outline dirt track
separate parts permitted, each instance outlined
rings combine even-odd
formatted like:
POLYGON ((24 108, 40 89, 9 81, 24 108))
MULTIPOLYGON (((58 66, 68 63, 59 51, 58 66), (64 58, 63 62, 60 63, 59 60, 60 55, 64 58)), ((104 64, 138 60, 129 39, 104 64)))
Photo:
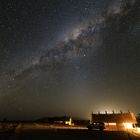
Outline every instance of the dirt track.
POLYGON ((18 130, 18 131, 14 133, 10 133, 0 134, 0 140, 59 140, 57 139, 64 140, 140 140, 140 137, 137 137, 133 135, 131 135, 125 132, 120 132, 116 131, 116 132, 107 131, 101 132, 96 130, 92 131, 76 129, 45 129, 35 129, 29 130, 29 129, 27 130, 18 130))

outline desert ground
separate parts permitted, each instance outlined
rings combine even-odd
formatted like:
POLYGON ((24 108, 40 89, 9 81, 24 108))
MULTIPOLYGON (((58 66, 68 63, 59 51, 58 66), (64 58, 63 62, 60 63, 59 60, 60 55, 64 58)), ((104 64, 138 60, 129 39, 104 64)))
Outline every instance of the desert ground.
POLYGON ((94 130, 90 131, 85 128, 87 127, 73 127, 57 126, 41 124, 33 123, 35 124, 29 124, 19 123, 21 124, 9 125, 9 127, 5 127, 5 131, 1 129, 0 134, 0 140, 59 140, 57 139, 64 140, 140 140, 140 136, 134 133, 131 133, 127 131, 110 131, 106 130, 102 132, 97 130, 94 130))

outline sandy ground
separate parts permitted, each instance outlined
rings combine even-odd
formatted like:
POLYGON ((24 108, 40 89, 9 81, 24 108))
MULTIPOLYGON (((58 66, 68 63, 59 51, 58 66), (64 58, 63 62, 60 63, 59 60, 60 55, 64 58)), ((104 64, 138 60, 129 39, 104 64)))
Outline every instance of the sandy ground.
POLYGON ((84 127, 72 127, 56 126, 51 126, 53 125, 48 126, 39 124, 20 124, 15 128, 12 129, 14 130, 7 132, 9 131, 2 132, 1 130, 0 135, 0 140, 59 140, 57 139, 64 140, 140 140, 140 137, 134 134, 128 133, 129 132, 111 131, 107 131, 101 132, 97 130, 89 131, 84 127))

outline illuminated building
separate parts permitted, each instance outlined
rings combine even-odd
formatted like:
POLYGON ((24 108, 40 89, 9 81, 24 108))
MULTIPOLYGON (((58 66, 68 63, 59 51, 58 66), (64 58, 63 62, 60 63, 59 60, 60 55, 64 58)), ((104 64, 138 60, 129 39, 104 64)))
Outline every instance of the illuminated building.
POLYGON ((136 122, 136 118, 134 114, 130 112, 126 113, 121 113, 123 112, 117 113, 109 113, 105 112, 104 114, 98 113, 99 114, 94 114, 92 113, 91 119, 91 123, 100 122, 104 122, 105 124, 106 129, 111 130, 122 130, 126 129, 126 130, 130 129, 134 129, 135 127, 136 122))

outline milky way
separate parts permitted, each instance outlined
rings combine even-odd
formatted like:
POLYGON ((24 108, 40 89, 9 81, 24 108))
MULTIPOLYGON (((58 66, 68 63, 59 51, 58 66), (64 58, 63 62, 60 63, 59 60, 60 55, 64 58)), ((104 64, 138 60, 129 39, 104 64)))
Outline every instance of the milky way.
MULTIPOLYGON (((32 16, 34 17, 27 16, 30 22, 35 22, 26 27, 29 31, 25 32, 24 27, 16 28, 17 35, 20 29, 24 31, 20 35, 26 40, 23 41, 16 35, 17 39, 13 39, 16 43, 14 44, 16 47, 10 48, 13 44, 5 43, 6 49, 2 47, 0 48, 2 52, 1 55, 0 95, 0 110, 2 117, 7 117, 10 119, 35 119, 46 115, 50 116, 55 115, 70 115, 76 117, 87 118, 92 111, 114 110, 117 111, 122 110, 126 111, 129 109, 135 112, 138 112, 140 107, 138 98, 140 90, 139 86, 140 80, 139 72, 140 68, 139 62, 140 54, 139 56, 140 44, 139 38, 140 32, 140 17, 139 8, 140 4, 139 0, 109 0, 103 4, 102 0, 98 2, 89 0, 76 2, 72 0, 68 2, 59 2, 59 5, 53 7, 54 1, 50 2, 49 0, 45 3, 41 2, 33 3, 35 12, 32 16), (46 25, 41 26, 42 21, 41 16, 43 16, 43 21, 48 19, 46 25), (31 32, 30 25, 32 24, 38 28, 31 32), (66 9, 64 7, 70 4, 70 8, 66 9), (45 29, 48 34, 45 39, 45 29), (30 42, 29 33, 32 37, 30 42), (7 54, 7 59, 3 54, 7 54), (27 38, 24 36, 28 33, 27 38), (19 49, 19 44, 22 48, 19 49), (46 5, 49 4, 51 8, 46 5), (41 19, 36 20, 37 17, 41 19)), ((18 4, 10 4, 12 10, 14 9, 18 11, 18 4)), ((26 14, 25 5, 24 4, 22 14, 26 14)), ((27 2, 27 6, 31 6, 32 2, 27 2)), ((9 24, 9 28, 13 28, 9 24)), ((11 23, 13 27, 15 25, 11 23)), ((8 37, 8 33, 5 33, 8 37)))

